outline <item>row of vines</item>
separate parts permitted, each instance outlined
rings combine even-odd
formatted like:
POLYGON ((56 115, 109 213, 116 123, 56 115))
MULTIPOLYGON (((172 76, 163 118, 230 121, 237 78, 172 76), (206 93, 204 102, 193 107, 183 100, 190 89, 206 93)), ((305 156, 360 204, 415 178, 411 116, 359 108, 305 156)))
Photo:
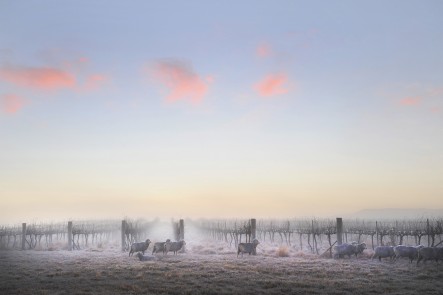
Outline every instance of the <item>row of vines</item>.
MULTIPOLYGON (((286 220, 257 220, 255 233, 252 233, 251 220, 201 220, 195 224, 206 236, 237 246, 242 240, 249 241, 253 235, 262 242, 275 243, 298 247, 302 250, 307 249, 318 254, 321 249, 332 247, 337 238, 337 224, 335 219, 288 219, 286 220)), ((434 246, 442 242, 443 230, 443 218, 427 219, 381 220, 382 221, 356 219, 343 221, 343 242, 349 242, 353 241, 364 242, 373 248, 379 245, 420 244, 434 246)))
MULTIPOLYGON (((72 221, 71 239, 68 238, 69 226, 69 222, 45 223, 35 223, 23 225, 5 226, 0 226, 0 249, 52 249, 62 245, 62 249, 68 249, 79 250, 91 246, 99 246, 104 242, 114 241, 118 243, 121 236, 122 225, 122 220, 104 220, 98 221, 72 221), (68 240, 73 244, 69 247, 68 240)), ((134 220, 127 218, 125 220, 124 236, 126 237, 126 248, 132 243, 147 235, 147 233, 158 220, 148 221, 141 219, 134 220)))

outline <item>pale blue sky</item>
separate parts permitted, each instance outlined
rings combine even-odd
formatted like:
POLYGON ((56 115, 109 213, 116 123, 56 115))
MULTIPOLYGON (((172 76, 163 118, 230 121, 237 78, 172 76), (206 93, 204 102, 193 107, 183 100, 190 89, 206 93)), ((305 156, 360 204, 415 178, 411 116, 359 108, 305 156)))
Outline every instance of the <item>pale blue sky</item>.
POLYGON ((126 215, 191 216, 254 216, 335 215, 367 208, 396 207, 442 207, 443 177, 443 1, 52 1, 0 1, 0 196, 4 205, 0 210, 1 221, 23 220, 24 211, 34 218, 93 217, 118 217, 126 215))

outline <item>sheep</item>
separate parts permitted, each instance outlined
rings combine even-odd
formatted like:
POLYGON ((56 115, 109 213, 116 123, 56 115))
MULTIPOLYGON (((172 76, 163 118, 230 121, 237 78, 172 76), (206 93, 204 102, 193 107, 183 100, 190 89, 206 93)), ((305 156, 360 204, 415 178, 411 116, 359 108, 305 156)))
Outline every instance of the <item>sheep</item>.
POLYGON ((357 258, 357 255, 363 252, 366 248, 366 244, 364 243, 359 244, 355 242, 351 243, 353 244, 349 244, 345 243, 334 247, 335 253, 335 257, 349 256, 350 259, 351 255, 355 255, 357 258))
POLYGON ((349 256, 350 259, 351 255, 355 254, 355 245, 344 243, 343 244, 335 246, 334 248, 335 254, 334 256, 337 257, 345 256, 345 255, 349 256))
POLYGON ((239 255, 239 253, 241 253, 243 258, 243 253, 249 253, 250 256, 251 254, 256 255, 256 248, 259 243, 260 242, 256 239, 255 239, 251 242, 253 243, 242 243, 238 244, 238 249, 237 258, 239 255))
POLYGON ((129 251, 129 256, 133 255, 133 253, 138 252, 142 252, 144 256, 144 252, 148 249, 149 245, 151 242, 148 238, 145 242, 133 243, 131 246, 130 253, 129 251))
POLYGON ((156 256, 145 256, 139 252, 137 253, 137 257, 138 257, 140 261, 148 261, 157 259, 154 257, 156 256))
POLYGON ((410 261, 410 264, 418 255, 418 250, 424 246, 420 245, 416 246, 411 246, 399 245, 394 247, 394 251, 395 255, 394 257, 394 261, 398 259, 400 257, 408 257, 410 261))
POLYGON ((176 255, 178 251, 182 249, 182 247, 186 245, 186 242, 183 240, 181 240, 177 242, 171 242, 167 248, 166 249, 166 253, 170 251, 174 252, 174 255, 176 255))
POLYGON ((358 244, 359 243, 354 243, 352 244, 356 247, 355 249, 355 253, 354 253, 357 258, 357 255, 363 253, 363 252, 367 247, 366 243, 362 243, 358 244))
POLYGON ((152 254, 156 253, 163 252, 163 254, 165 254, 167 253, 167 249, 169 249, 171 241, 169 240, 171 239, 167 239, 166 242, 158 242, 154 244, 153 250, 152 254))
POLYGON ((393 246, 377 246, 373 255, 372 258, 373 259, 378 257, 379 261, 381 261, 381 258, 388 258, 388 257, 392 259, 395 255, 394 248, 393 246))
POLYGON ((418 255, 417 265, 422 259, 424 263, 428 260, 435 260, 438 264, 438 260, 443 260, 443 248, 437 247, 424 247, 420 249, 419 248, 418 255))

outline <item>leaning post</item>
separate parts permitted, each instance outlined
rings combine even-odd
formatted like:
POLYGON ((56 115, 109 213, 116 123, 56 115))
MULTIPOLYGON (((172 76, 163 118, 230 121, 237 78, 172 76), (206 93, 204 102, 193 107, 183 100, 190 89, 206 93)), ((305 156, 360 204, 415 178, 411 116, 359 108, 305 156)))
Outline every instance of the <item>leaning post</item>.
POLYGON ((73 225, 72 221, 69 221, 68 224, 68 250, 71 251, 73 250, 73 245, 72 236, 73 238, 72 231, 73 225))
POLYGON ((22 243, 22 250, 25 250, 26 244, 25 245, 26 239, 26 223, 22 223, 22 241, 21 239, 22 243))
POLYGON ((343 244, 342 243, 343 227, 342 218, 336 218, 337 235, 337 244, 339 245, 343 244))

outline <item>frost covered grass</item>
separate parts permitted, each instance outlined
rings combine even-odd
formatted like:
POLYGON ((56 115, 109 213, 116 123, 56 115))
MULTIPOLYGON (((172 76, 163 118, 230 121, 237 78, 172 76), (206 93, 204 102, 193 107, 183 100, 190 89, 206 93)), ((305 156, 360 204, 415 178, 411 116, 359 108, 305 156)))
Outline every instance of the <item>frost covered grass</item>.
POLYGON ((257 248, 257 256, 249 255, 237 258, 235 248, 224 243, 189 241, 185 252, 176 256, 157 254, 153 260, 141 261, 135 256, 129 257, 127 252, 122 252, 116 247, 98 247, 71 252, 61 249, 50 251, 24 251, 10 250, 0 251, 0 289, 2 294, 177 294, 230 294, 234 293, 259 294, 303 293, 314 294, 360 294, 379 293, 424 294, 440 294, 443 289, 443 265, 432 262, 417 266, 405 260, 394 263, 388 260, 369 260, 370 253, 357 259, 333 259, 323 258, 289 247, 282 247, 264 244, 257 248))

